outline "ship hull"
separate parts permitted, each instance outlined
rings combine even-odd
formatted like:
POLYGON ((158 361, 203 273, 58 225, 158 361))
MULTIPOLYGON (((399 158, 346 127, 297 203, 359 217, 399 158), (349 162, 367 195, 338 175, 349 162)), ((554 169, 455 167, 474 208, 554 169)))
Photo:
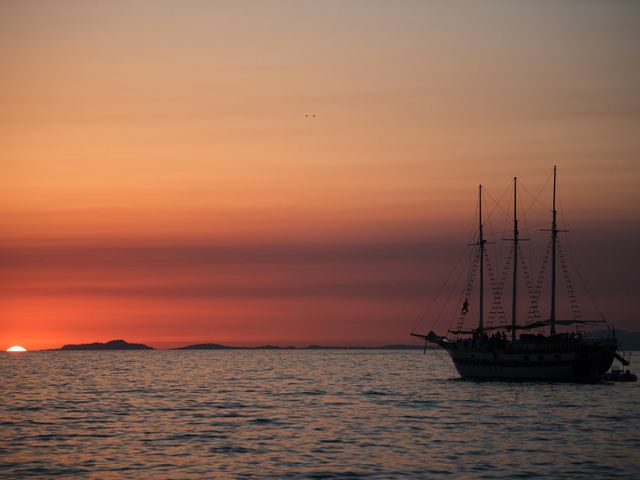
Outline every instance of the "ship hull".
POLYGON ((600 380, 612 365, 617 346, 615 340, 578 344, 563 348, 552 345, 507 345, 503 348, 487 347, 470 348, 465 346, 464 342, 456 342, 441 344, 448 351, 457 370, 462 378, 505 380, 530 380, 584 382, 600 380))

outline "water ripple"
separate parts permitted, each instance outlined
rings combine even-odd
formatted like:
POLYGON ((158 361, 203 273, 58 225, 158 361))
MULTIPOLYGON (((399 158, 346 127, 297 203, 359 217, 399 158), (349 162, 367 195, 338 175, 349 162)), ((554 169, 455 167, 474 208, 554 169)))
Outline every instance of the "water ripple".
POLYGON ((91 478, 354 479, 431 478, 449 476, 453 478, 640 478, 640 434, 640 398, 638 384, 566 385, 543 383, 518 383, 466 382, 452 378, 450 367, 433 353, 356 351, 169 351, 161 352, 74 352, 71 356, 53 352, 27 353, 18 357, 0 353, 0 375, 17 386, 0 397, 2 440, 0 447, 0 478, 91 478))

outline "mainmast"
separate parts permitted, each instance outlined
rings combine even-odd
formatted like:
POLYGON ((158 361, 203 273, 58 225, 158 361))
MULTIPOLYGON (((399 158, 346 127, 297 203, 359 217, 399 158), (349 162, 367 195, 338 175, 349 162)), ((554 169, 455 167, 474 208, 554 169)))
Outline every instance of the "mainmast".
POLYGON ((517 213, 517 176, 513 178, 514 185, 514 201, 513 208, 514 222, 513 239, 514 245, 513 252, 513 271, 512 294, 512 342, 515 342, 516 338, 516 318, 517 310, 516 306, 517 298, 517 277, 518 255, 518 245, 519 237, 517 213))
POLYGON ((479 187, 479 238, 478 243, 480 251, 480 276, 479 309, 479 322, 478 333, 482 336, 484 332, 484 281, 484 250, 485 242, 483 234, 482 209, 482 184, 479 187))
POLYGON ((556 330, 555 322, 556 320, 556 261, 557 239, 558 234, 557 221, 556 198, 556 167, 554 164, 553 177, 553 195, 552 224, 551 233, 552 243, 551 247, 552 251, 551 288, 551 306, 549 323, 550 321, 550 334, 555 336, 556 330))

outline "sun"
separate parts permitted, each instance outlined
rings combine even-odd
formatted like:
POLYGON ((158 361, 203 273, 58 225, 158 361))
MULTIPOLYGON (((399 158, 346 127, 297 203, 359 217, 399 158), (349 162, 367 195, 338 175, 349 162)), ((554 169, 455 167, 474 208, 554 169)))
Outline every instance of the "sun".
POLYGON ((27 351, 24 347, 16 345, 17 346, 12 346, 5 351, 9 352, 25 352, 27 351))

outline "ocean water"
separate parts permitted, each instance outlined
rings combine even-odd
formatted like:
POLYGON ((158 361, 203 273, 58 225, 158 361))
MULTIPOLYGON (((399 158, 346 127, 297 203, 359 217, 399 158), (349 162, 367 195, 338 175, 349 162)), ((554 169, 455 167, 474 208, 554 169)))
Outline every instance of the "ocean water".
POLYGON ((439 352, 363 351, 140 351, 132 352, 31 352, 23 354, 0 354, 0 478, 152 478, 156 479, 225 478, 321 479, 342 478, 561 478, 640 478, 640 384, 573 384, 476 382, 458 380, 447 358, 439 352))

